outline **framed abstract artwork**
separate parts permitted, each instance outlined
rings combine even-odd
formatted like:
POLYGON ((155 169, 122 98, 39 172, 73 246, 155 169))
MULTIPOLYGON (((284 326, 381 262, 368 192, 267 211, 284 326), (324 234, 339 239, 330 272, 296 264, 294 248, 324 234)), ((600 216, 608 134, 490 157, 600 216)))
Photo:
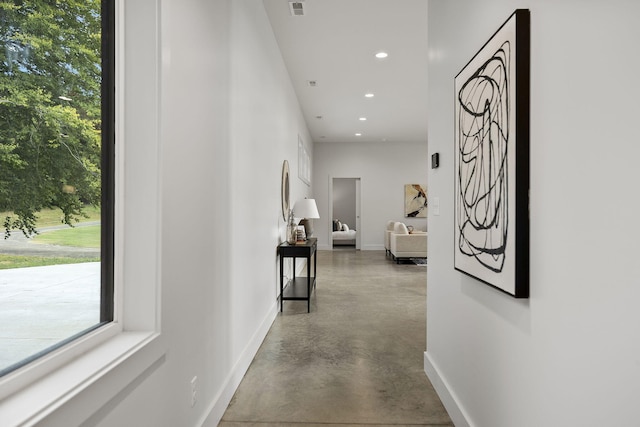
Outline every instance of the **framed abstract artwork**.
POLYGON ((476 54, 455 78, 454 173, 454 207, 455 217, 454 268, 508 294, 518 298, 527 298, 529 294, 529 116, 530 72, 530 14, 528 10, 517 9, 476 54))
POLYGON ((427 216, 427 204, 426 185, 416 184, 406 184, 405 186, 404 195, 405 217, 426 218, 427 216))
POLYGON ((304 144, 300 136, 298 136, 298 176, 306 185, 311 186, 311 168, 310 157, 304 144))
POLYGON ((290 177, 289 165, 288 161, 284 160, 282 165, 281 184, 281 202, 282 216, 285 223, 288 219, 290 207, 290 182, 289 175, 290 177))

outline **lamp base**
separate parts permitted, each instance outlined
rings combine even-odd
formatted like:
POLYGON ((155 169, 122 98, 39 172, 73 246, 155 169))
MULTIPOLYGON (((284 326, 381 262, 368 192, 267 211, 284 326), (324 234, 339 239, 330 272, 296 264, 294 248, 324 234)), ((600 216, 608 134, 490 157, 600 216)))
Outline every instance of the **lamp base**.
POLYGON ((305 230, 305 234, 307 238, 312 237, 314 231, 313 226, 313 220, 311 219, 304 219, 300 220, 299 225, 304 226, 305 230))

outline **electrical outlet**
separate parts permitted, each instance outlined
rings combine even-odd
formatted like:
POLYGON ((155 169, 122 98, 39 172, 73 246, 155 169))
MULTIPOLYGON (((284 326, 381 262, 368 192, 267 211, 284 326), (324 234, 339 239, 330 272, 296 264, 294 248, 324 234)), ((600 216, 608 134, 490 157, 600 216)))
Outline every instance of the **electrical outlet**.
POLYGON ((197 402, 197 394, 198 390, 197 389, 198 384, 198 380, 197 376, 194 376, 190 382, 191 386, 191 405, 192 409, 196 404, 197 402))

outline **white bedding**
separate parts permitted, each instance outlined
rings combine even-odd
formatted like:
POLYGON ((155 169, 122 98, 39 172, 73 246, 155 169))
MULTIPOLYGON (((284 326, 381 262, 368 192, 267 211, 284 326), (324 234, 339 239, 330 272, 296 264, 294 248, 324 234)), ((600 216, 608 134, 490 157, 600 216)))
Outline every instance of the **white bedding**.
POLYGON ((354 240, 355 242, 356 234, 356 230, 350 230, 346 231, 333 231, 332 234, 332 238, 335 243, 335 241, 354 240))
POLYGON ((332 233, 332 242, 334 246, 338 245, 351 246, 356 246, 356 230, 351 230, 346 223, 342 223, 338 220, 334 220, 333 223, 334 230, 332 233))

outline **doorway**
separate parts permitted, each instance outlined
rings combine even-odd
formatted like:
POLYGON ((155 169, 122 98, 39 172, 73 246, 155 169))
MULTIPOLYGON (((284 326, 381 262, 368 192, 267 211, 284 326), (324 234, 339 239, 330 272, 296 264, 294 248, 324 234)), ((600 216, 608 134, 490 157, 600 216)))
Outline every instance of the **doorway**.
POLYGON ((330 180, 330 199, 329 204, 331 215, 331 226, 329 229, 331 233, 330 241, 333 249, 349 249, 361 250, 361 211, 360 197, 361 185, 360 178, 350 178, 332 177, 330 180), (333 231, 345 231, 343 230, 334 230, 334 220, 340 221, 340 224, 347 224, 348 231, 341 233, 333 233, 333 231))

